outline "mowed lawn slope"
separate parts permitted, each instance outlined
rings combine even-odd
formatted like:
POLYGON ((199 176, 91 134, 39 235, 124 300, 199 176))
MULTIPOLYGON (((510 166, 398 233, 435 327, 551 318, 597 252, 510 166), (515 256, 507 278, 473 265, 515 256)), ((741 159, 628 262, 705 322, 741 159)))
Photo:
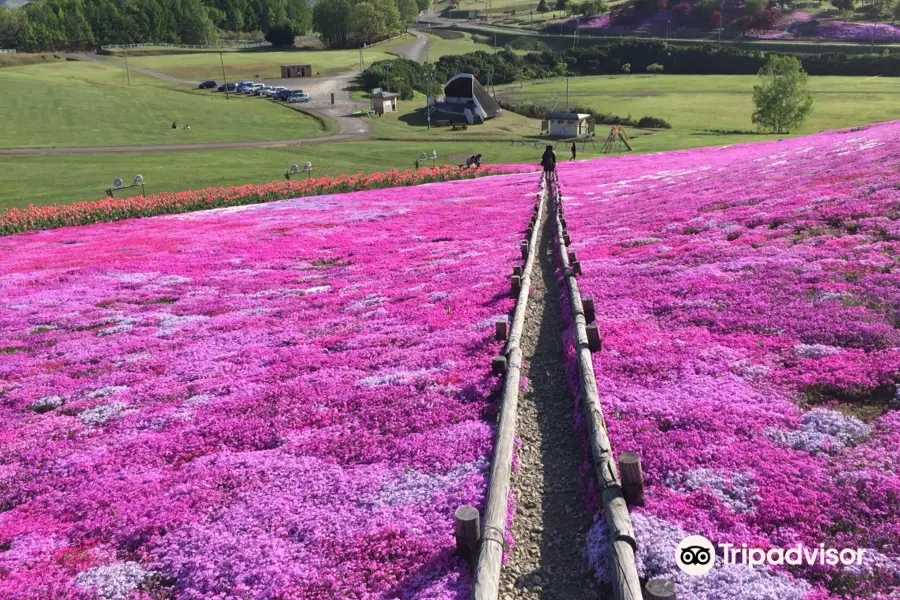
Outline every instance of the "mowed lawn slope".
POLYGON ((204 91, 183 89, 134 73, 129 87, 124 69, 92 62, 57 62, 0 70, 0 104, 3 114, 3 127, 0 147, 97 146, 138 145, 279 139, 298 139, 324 135, 330 131, 321 121, 260 98, 233 98, 227 101, 223 95, 204 91), (192 126, 190 131, 170 129, 173 121, 192 126))
MULTIPOLYGON (((641 137, 636 144, 637 151, 658 151, 768 139, 773 136, 756 135, 751 119, 754 108, 752 97, 753 86, 759 83, 758 76, 708 75, 654 75, 630 75, 575 77, 569 79, 568 103, 570 107, 589 107, 601 112, 634 117, 651 116, 663 118, 673 126, 672 130, 649 134, 640 130, 630 130, 629 134, 641 137), (720 132, 740 130, 754 133, 724 134, 720 132)), ((900 79, 875 77, 809 77, 809 89, 815 99, 813 112, 801 128, 792 134, 803 134, 900 118, 900 79)), ((508 87, 497 92, 507 101, 536 103, 562 110, 566 109, 566 80, 555 80, 521 87, 508 87)), ((598 133, 603 132, 603 127, 598 125, 598 133)))
MULTIPOLYGON (((65 204, 80 200, 96 200, 104 197, 104 191, 117 176, 128 182, 139 172, 145 178, 147 194, 153 193, 255 183, 259 184, 283 178, 284 173, 294 162, 302 166, 308 160, 313 163, 313 176, 332 176, 344 173, 371 172, 413 168, 415 159, 423 152, 438 151, 436 165, 459 164, 469 153, 483 152, 487 164, 516 163, 539 163, 541 150, 498 142, 472 144, 468 142, 365 141, 325 143, 302 147, 288 146, 283 147, 172 152, 144 152, 0 157, 0 212, 15 206, 65 204)), ((141 188, 120 191, 116 196, 138 195, 141 188)))
MULTIPOLYGON (((129 57, 129 65, 159 72, 174 77, 191 81, 210 79, 222 80, 222 62, 228 79, 276 79, 281 77, 280 66, 284 64, 311 64, 313 72, 323 75, 333 75, 349 71, 359 70, 360 54, 359 50, 294 50, 290 51, 255 51, 227 52, 222 54, 210 52, 129 57)), ((405 36, 393 42, 362 51, 363 60, 366 66, 375 61, 396 58, 390 51, 394 47, 408 44, 415 39, 411 36, 405 36)))

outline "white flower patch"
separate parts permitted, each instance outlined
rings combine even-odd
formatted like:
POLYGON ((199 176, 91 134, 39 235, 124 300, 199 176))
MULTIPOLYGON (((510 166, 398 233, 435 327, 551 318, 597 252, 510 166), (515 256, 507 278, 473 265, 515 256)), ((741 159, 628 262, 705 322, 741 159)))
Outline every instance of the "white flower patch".
POLYGON ((160 337, 166 337, 178 331, 183 326, 192 323, 209 320, 211 317, 204 315, 191 315, 181 316, 168 313, 157 313, 157 317, 159 321, 159 326, 155 336, 160 337))
POLYGON ((489 328, 494 327, 494 323, 499 320, 507 321, 507 314, 499 314, 477 322, 472 325, 473 329, 480 330, 489 328))
POLYGON ((385 302, 386 298, 376 293, 369 294, 363 298, 348 305, 347 310, 356 310, 382 304, 385 302))
POLYGON ((128 283, 133 284, 142 283, 146 283, 160 275, 158 272, 148 273, 142 273, 139 272, 135 273, 110 273, 106 275, 122 283, 128 283))
POLYGON ((316 286, 301 290, 305 295, 326 292, 332 289, 332 285, 323 285, 321 286, 316 286))
POLYGON ((121 414, 126 409, 126 404, 119 402, 114 402, 102 405, 83 411, 78 414, 78 418, 86 425, 91 426, 96 426, 103 425, 111 419, 121 414))
POLYGON ((798 344, 793 347, 793 351, 796 356, 807 358, 812 358, 816 359, 840 353, 841 349, 836 347, 820 344, 798 344))
POLYGON ((420 369, 409 371, 399 371, 377 375, 370 376, 357 380, 354 385, 358 387, 376 387, 386 385, 405 385, 413 382, 419 379, 429 377, 446 369, 455 366, 455 361, 449 361, 437 367, 420 369))
POLYGON ((110 320, 118 324, 114 326, 98 330, 97 333, 98 337, 103 337, 132 330, 137 320, 134 318, 122 316, 113 316, 110 320))
POLYGON ((474 472, 485 473, 488 467, 488 462, 482 459, 472 463, 466 463, 457 465, 445 473, 427 473, 415 470, 405 470, 386 480, 378 491, 370 500, 380 505, 392 505, 420 502, 428 502, 437 493, 451 491, 467 476, 474 472))
POLYGON ((127 386, 108 386, 91 391, 88 394, 88 398, 93 399, 100 398, 104 398, 108 396, 120 393, 128 389, 127 386))
POLYGON ((666 485, 673 488, 691 491, 705 490, 737 514, 749 513, 755 511, 754 502, 759 501, 758 488, 754 482, 752 474, 748 471, 730 473, 704 468, 690 470, 680 476, 670 476, 666 481, 666 485))
POLYGON ((844 415, 839 412, 827 409, 817 408, 806 413, 803 417, 803 423, 801 429, 794 431, 786 431, 774 428, 770 428, 764 431, 765 435, 778 442, 787 445, 796 450, 802 450, 812 454, 825 453, 833 454, 842 451, 845 447, 857 444, 871 433, 871 427, 854 417, 844 415))
POLYGON ((172 285, 190 282, 192 279, 188 277, 177 275, 170 275, 158 278, 154 283, 163 286, 168 285, 172 285))
POLYGON ((31 403, 28 408, 34 412, 39 413, 39 414, 51 411, 64 405, 64 398, 60 396, 46 396, 38 399, 31 403))
POLYGON ((865 549, 860 564, 855 563, 841 567, 846 571, 861 576, 866 576, 870 575, 877 570, 887 572, 891 574, 896 578, 900 578, 900 560, 891 557, 881 553, 873 549, 865 549))
POLYGON ((153 572, 144 569, 137 562, 130 561, 112 565, 95 567, 79 573, 74 579, 74 584, 80 588, 94 592, 99 600, 123 600, 140 587, 141 585, 153 572))

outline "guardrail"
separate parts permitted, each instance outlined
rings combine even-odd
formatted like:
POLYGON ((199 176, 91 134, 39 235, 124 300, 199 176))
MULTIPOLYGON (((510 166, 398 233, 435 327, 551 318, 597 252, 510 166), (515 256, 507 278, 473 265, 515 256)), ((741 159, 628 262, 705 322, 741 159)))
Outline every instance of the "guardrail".
POLYGON ((127 44, 107 45, 101 46, 101 50, 129 49, 134 48, 159 47, 167 47, 191 49, 236 49, 260 47, 271 47, 271 42, 245 42, 247 43, 217 44, 190 44, 168 43, 147 43, 127 44))
POLYGON ((15 49, 0 49, 0 54, 13 54, 17 53, 17 50, 15 49))

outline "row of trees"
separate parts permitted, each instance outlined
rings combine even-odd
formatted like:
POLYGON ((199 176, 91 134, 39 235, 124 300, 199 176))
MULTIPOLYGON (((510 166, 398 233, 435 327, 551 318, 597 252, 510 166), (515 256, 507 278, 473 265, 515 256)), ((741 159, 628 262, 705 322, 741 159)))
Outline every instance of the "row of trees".
POLYGON ((430 0, 318 0, 313 10, 312 25, 326 45, 337 48, 358 47, 397 35, 404 30, 407 24, 416 21, 418 13, 428 7, 430 0))
POLYGON ((313 9, 308 0, 40 0, 15 10, 0 6, 0 48, 14 48, 27 51, 89 49, 99 45, 156 42, 198 44, 216 41, 221 31, 241 33, 266 32, 268 39, 282 43, 315 28, 329 46, 346 47, 372 43, 399 33, 407 23, 415 21, 419 11, 427 7, 429 0, 319 0, 313 9))
MULTIPOLYGON (((639 72, 685 74, 757 74, 773 54, 759 51, 747 51, 731 47, 718 48, 713 45, 679 46, 656 41, 630 40, 611 42, 605 45, 571 48, 562 52, 548 51, 532 52, 522 55, 509 48, 497 53, 475 52, 462 55, 441 57, 438 62, 425 65, 402 59, 393 60, 389 69, 386 61, 373 63, 363 74, 364 85, 369 88, 389 88, 405 99, 411 98, 415 92, 428 93, 430 84, 434 93, 440 83, 457 73, 472 73, 483 85, 512 83, 519 80, 543 78, 565 75, 591 75, 639 72)), ((831 75, 900 76, 900 55, 828 53, 802 56, 802 69, 814 75, 831 75)))

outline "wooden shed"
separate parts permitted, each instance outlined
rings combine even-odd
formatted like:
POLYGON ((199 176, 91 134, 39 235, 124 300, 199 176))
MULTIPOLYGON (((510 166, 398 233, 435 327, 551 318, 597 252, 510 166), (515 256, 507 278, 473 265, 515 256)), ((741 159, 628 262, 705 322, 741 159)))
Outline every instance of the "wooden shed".
POLYGON ((376 113, 380 115, 389 112, 395 112, 397 109, 397 95, 389 92, 380 91, 371 95, 371 109, 376 113))
POLYGON ((294 65, 281 65, 281 78, 290 78, 311 77, 312 73, 311 64, 296 64, 294 65))
POLYGON ((547 115, 550 136, 558 138, 581 138, 593 132, 592 122, 589 114, 573 113, 551 113, 547 115))

